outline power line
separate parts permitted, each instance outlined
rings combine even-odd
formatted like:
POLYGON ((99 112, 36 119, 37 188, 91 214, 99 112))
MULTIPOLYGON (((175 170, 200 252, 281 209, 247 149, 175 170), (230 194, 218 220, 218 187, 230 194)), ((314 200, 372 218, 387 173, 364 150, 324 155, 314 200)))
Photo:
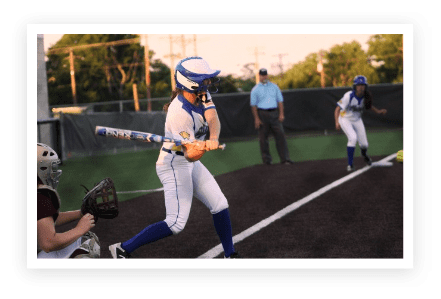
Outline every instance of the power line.
POLYGON ((282 54, 273 55, 273 57, 278 57, 279 59, 279 63, 275 65, 279 68, 279 73, 282 74, 283 74, 283 66, 282 59, 283 57, 289 55, 286 53, 282 54))
POLYGON ((116 46, 125 45, 129 44, 140 43, 140 39, 139 37, 137 38, 121 40, 120 40, 109 42, 98 43, 82 45, 74 46, 70 46, 58 48, 53 48, 48 50, 46 54, 59 54, 68 53, 72 50, 79 50, 96 47, 109 46, 116 46))
POLYGON ((174 54, 173 51, 173 43, 176 38, 175 38, 170 34, 168 38, 170 43, 170 54, 163 57, 168 58, 170 58, 170 72, 172 88, 172 92, 175 88, 174 74, 175 62, 175 58, 180 58, 183 56, 180 54, 174 54))

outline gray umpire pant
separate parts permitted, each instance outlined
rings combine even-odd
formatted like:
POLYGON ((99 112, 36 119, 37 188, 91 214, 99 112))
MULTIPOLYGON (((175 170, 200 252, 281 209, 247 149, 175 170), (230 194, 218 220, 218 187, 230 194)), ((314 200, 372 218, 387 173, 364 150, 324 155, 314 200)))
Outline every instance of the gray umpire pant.
POLYGON ((279 114, 278 109, 265 110, 258 109, 258 113, 259 117, 263 124, 259 127, 259 137, 261 154, 263 163, 272 163, 272 158, 270 154, 268 137, 270 132, 272 132, 275 138, 276 146, 277 151, 279 155, 281 163, 283 163, 290 160, 288 148, 286 140, 282 123, 278 121, 279 114))

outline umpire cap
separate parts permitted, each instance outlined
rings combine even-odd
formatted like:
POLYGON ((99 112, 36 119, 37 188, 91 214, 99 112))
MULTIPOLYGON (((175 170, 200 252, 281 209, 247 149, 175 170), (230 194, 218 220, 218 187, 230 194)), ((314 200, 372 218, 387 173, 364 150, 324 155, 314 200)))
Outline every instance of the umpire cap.
POLYGON ((264 75, 262 76, 268 75, 267 70, 268 69, 262 68, 259 70, 259 75, 264 75))

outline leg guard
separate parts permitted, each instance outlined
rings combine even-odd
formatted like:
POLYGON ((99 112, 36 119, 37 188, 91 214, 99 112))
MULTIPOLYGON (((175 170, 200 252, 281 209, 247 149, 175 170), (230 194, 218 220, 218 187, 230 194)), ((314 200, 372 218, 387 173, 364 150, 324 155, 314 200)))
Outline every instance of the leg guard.
POLYGON ((71 254, 70 258, 99 258, 100 256, 100 245, 98 237, 92 232, 90 231, 81 237, 82 244, 71 254))

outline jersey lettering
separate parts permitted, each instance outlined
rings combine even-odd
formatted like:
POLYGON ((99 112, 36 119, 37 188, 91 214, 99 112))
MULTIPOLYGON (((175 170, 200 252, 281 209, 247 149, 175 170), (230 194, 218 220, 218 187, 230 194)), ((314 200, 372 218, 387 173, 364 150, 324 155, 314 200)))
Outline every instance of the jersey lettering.
POLYGON ((357 98, 354 93, 353 91, 347 91, 349 92, 345 93, 341 100, 337 102, 337 105, 340 106, 341 110, 341 116, 350 120, 353 121, 360 119, 362 114, 364 111, 364 98, 357 98))
POLYGON ((201 137, 203 137, 208 133, 209 129, 209 127, 208 126, 204 124, 195 134, 195 138, 197 139, 201 139, 201 137))

